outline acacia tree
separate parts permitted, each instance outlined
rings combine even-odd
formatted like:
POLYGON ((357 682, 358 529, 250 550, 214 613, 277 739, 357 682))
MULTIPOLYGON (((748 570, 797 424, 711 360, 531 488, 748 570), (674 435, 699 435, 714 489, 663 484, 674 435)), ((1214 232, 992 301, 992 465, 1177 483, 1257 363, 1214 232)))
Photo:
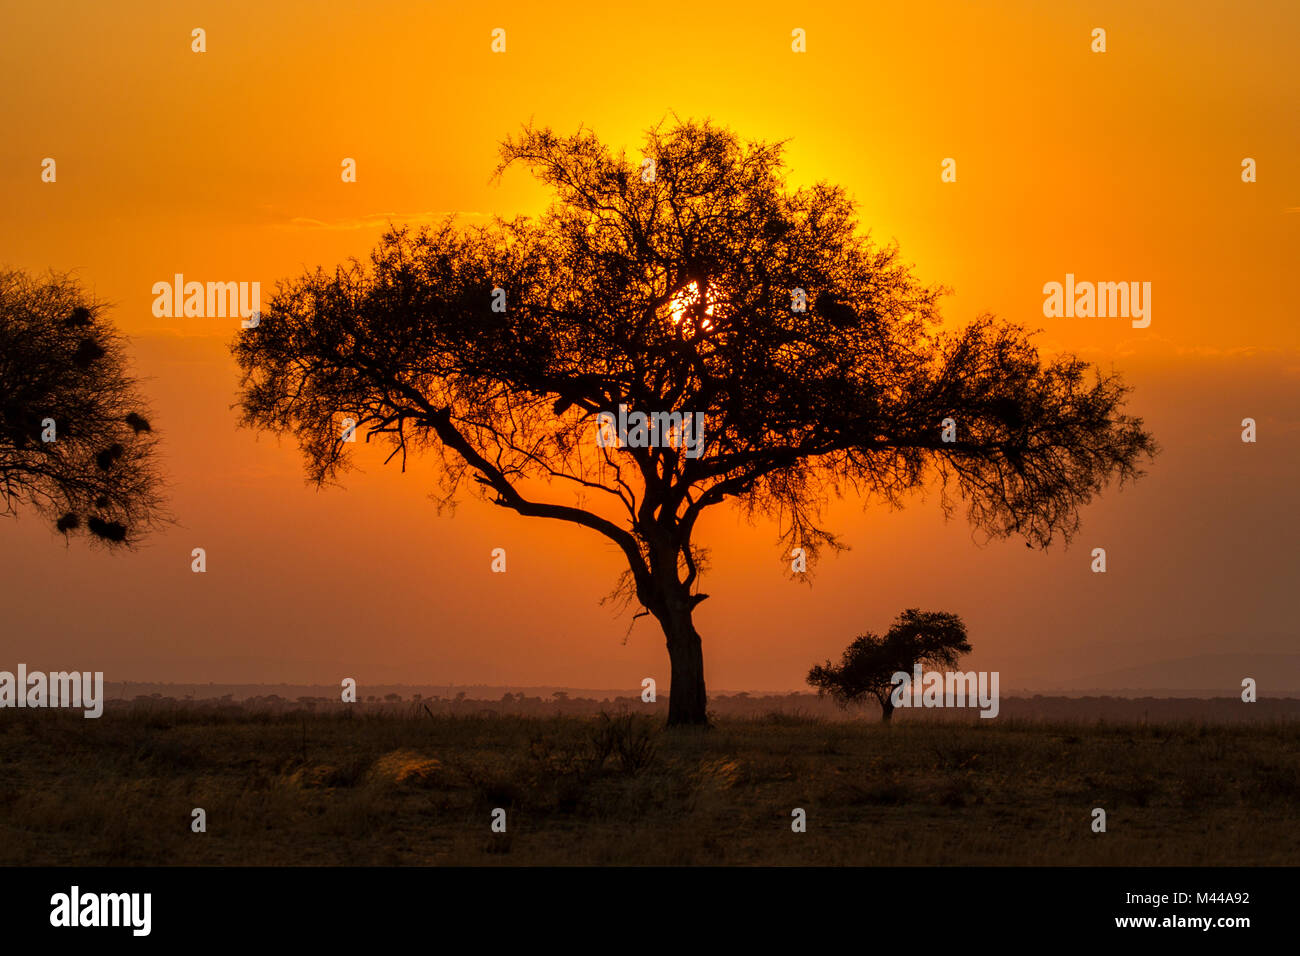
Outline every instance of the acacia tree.
POLYGON ((65 534, 85 531, 93 542, 125 546, 161 520, 160 481, 155 465, 156 440, 135 382, 127 372, 122 339, 104 317, 104 306, 89 299, 70 276, 54 274, 41 280, 12 269, 0 274, 0 514, 15 515, 23 504, 33 507, 65 534))
POLYGON ((922 612, 917 609, 906 609, 883 637, 869 632, 856 638, 843 653, 838 666, 829 661, 810 670, 807 682, 818 689, 819 694, 828 693, 841 704, 859 703, 869 695, 875 697, 882 709, 882 719, 888 723, 895 708, 891 695, 894 689, 893 674, 900 672, 911 672, 916 663, 932 669, 956 667, 959 655, 972 651, 964 625, 957 615, 943 612, 922 612))
POLYGON ((524 515, 577 523, 613 541, 627 560, 626 593, 663 626, 671 664, 670 725, 707 722, 701 639, 693 624, 704 554, 691 539, 703 511, 728 500, 779 523, 782 551, 800 546, 810 560, 838 542, 819 517, 827 498, 847 492, 894 503, 931 478, 940 485, 945 510, 964 497, 971 520, 994 536, 1018 533, 1033 547, 1075 530, 1080 506, 1112 479, 1132 479, 1155 446, 1138 419, 1122 413, 1126 387, 1069 355, 1043 362, 1023 329, 982 316, 961 331, 942 332, 936 305, 943 290, 919 284, 894 247, 878 248, 860 228, 846 192, 827 183, 788 189, 780 144, 749 143, 706 121, 651 128, 640 159, 609 150, 588 130, 566 138, 531 126, 502 144, 499 172, 519 163, 552 189, 555 199, 541 217, 388 232, 368 259, 280 283, 259 326, 241 333, 232 348, 242 370, 242 423, 298 436, 312 481, 331 482, 345 465, 349 447, 340 417, 353 417, 361 434, 391 443, 393 456, 428 450, 441 456, 442 494, 450 498, 468 477, 487 499, 524 515), (703 413, 706 427, 698 453, 670 444, 611 447, 598 441, 599 417, 623 406, 644 412, 703 413))

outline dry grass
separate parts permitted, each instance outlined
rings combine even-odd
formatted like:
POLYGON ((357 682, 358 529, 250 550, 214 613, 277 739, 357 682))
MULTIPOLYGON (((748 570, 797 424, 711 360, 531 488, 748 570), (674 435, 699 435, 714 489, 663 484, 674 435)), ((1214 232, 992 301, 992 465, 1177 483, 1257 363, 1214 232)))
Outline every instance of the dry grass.
POLYGON ((722 719, 714 731, 665 731, 650 717, 628 714, 599 717, 458 717, 387 713, 259 713, 227 708, 132 706, 86 721, 79 713, 11 710, 0 713, 0 864, 513 864, 717 864, 824 865, 1043 864, 1297 864, 1300 856, 1300 724, 1041 724, 1014 720, 879 724, 798 718, 722 719), (507 809, 508 833, 490 833, 491 810, 507 809), (190 832, 191 809, 207 810, 208 833, 190 832), (1107 809, 1108 833, 1091 833, 1091 810, 1107 809), (791 809, 807 811, 808 833, 791 833, 791 809))

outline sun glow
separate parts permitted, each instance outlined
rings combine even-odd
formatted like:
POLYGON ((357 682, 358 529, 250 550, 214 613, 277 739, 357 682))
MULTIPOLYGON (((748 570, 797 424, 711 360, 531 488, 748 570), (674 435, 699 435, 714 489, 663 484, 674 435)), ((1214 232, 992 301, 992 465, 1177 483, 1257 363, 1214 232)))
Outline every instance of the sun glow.
POLYGON ((715 299, 712 294, 708 294, 708 301, 701 317, 698 309, 701 299, 698 283, 693 280, 689 285, 677 294, 670 303, 670 312, 674 325, 679 325, 689 313, 699 318, 699 331, 707 331, 713 329, 713 324, 710 318, 714 313, 714 305, 715 299))

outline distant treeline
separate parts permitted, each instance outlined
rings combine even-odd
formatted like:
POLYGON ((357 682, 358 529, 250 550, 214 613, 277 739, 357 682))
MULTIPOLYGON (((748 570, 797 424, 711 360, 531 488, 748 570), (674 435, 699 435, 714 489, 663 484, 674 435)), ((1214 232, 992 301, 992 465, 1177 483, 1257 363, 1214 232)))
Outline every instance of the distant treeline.
MULTIPOLYGON (((661 695, 655 703, 643 702, 638 694, 597 697, 573 696, 562 690, 545 697, 509 692, 494 700, 470 696, 462 690, 451 696, 414 694, 405 697, 392 690, 384 695, 364 695, 355 703, 345 704, 335 697, 304 695, 293 698, 276 694, 255 695, 237 701, 232 694, 217 698, 179 698, 158 694, 108 699, 106 711, 124 708, 190 708, 234 714, 248 711, 385 714, 396 716, 581 716, 621 710, 649 714, 667 714, 667 697, 661 695)), ((1236 698, 1154 698, 1031 696, 1002 698, 999 720, 1152 722, 1202 721, 1216 723, 1300 720, 1300 698, 1266 698, 1247 704, 1236 698)), ((709 711, 718 717, 745 718, 789 717, 794 720, 880 720, 877 705, 843 708, 829 698, 811 694, 755 695, 743 693, 712 696, 709 711)), ((978 709, 941 708, 896 712, 895 721, 979 721, 978 709)))

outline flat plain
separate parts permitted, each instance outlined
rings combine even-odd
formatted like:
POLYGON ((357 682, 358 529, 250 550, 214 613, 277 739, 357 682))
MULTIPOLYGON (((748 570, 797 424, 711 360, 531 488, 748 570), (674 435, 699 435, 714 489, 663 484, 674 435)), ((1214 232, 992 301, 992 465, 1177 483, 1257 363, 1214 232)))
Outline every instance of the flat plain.
POLYGON ((112 706, 96 721, 68 711, 0 711, 0 865, 1024 865, 1295 865, 1300 859, 1300 722, 1292 716, 1244 722, 1187 719, 1156 722, 1015 717, 1011 706, 997 720, 837 719, 797 713, 718 717, 710 730, 668 730, 657 716, 614 706, 596 714, 438 713, 418 701, 383 706, 254 708, 238 704, 141 701, 112 706), (1093 832, 1094 808, 1106 811, 1106 832, 1093 832), (492 832, 493 811, 505 810, 505 833, 492 832), (191 829, 196 807, 206 814, 206 833, 191 829), (792 830, 796 810, 805 811, 806 833, 792 830))

